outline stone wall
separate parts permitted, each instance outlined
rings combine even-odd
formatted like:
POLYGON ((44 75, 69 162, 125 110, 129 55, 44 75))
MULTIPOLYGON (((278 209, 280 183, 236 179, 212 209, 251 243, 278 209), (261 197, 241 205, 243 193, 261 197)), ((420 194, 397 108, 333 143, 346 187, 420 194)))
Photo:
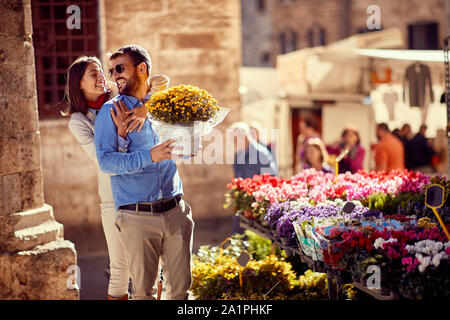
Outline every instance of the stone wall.
POLYGON ((292 1, 279 1, 271 0, 274 2, 273 17, 274 40, 272 48, 276 54, 282 54, 282 50, 280 44, 280 34, 289 30, 295 31, 296 35, 297 50, 302 48, 309 47, 308 32, 311 29, 314 33, 317 40, 319 27, 323 28, 325 33, 325 43, 328 44, 336 41, 346 36, 345 24, 346 14, 345 1, 339 0, 292 1))
POLYGON ((38 122, 33 42, 30 1, 9 0, 0 2, 0 77, 0 241, 0 299, 77 299, 79 292, 75 285, 68 286, 67 281, 69 276, 66 272, 70 266, 76 267, 76 254, 73 244, 63 239, 63 226, 55 221, 51 205, 44 204, 40 151, 40 136, 38 122))
POLYGON ((369 5, 377 5, 380 7, 381 19, 381 24, 384 29, 395 27, 400 28, 403 35, 406 49, 408 45, 408 24, 423 21, 433 21, 438 23, 439 46, 442 47, 442 41, 444 34, 445 26, 446 22, 444 14, 445 7, 444 2, 449 0, 429 0, 425 1, 415 0, 400 0, 396 1, 382 0, 372 1, 374 0, 353 0, 351 3, 351 29, 352 33, 356 33, 358 29, 366 27, 366 21, 369 16, 366 12, 369 5))
POLYGON ((46 202, 53 206, 57 220, 64 224, 66 237, 77 242, 93 232, 102 232, 100 209, 100 202, 97 191, 98 187, 96 166, 81 147, 68 129, 68 118, 59 120, 48 120, 40 121, 44 191, 46 202))
POLYGON ((274 66, 276 57, 272 49, 273 33, 273 10, 274 2, 271 0, 241 0, 241 6, 242 12, 241 16, 242 30, 242 65, 250 67, 263 67, 274 66))

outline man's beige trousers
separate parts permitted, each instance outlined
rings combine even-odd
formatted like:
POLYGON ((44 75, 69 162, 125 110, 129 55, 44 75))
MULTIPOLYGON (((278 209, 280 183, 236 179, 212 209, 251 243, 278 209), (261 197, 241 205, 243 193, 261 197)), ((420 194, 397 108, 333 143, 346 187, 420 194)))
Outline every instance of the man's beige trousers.
POLYGON ((139 211, 119 210, 115 223, 120 234, 132 280, 132 290, 131 295, 133 300, 155 299, 156 290, 154 286, 158 275, 158 265, 160 261, 162 266, 167 299, 178 300, 188 299, 188 291, 192 283, 191 268, 191 259, 193 243, 193 233, 194 223, 192 219, 192 210, 189 204, 182 199, 176 207, 163 213, 155 214, 139 211))

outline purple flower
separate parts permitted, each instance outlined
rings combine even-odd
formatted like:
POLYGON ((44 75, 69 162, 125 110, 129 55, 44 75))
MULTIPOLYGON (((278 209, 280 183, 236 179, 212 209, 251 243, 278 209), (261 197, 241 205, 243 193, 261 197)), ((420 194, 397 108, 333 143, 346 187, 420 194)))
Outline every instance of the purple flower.
POLYGON ((295 232, 293 225, 291 221, 288 216, 284 215, 286 216, 282 216, 278 221, 276 225, 276 228, 279 236, 281 237, 288 238, 293 236, 293 232, 295 232))
POLYGON ((285 212, 290 210, 290 206, 289 202, 283 202, 281 203, 275 203, 271 205, 268 207, 266 216, 264 218, 268 223, 271 228, 275 228, 278 221, 285 213, 285 212))

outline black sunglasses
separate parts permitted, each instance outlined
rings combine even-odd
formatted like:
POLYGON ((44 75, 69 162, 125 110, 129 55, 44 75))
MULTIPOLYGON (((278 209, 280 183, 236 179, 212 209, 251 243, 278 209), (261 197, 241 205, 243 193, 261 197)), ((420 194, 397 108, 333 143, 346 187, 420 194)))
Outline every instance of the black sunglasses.
MULTIPOLYGON (((125 70, 125 66, 122 64, 118 64, 113 68, 109 69, 109 75, 111 78, 115 70, 117 74, 121 74, 125 70)), ((138 64, 133 64, 133 66, 136 66, 140 64, 141 63, 136 63, 138 64)), ((147 67, 147 71, 148 71, 148 67, 147 67)), ((146 65, 147 66, 147 63, 146 65)))
POLYGON ((115 67, 110 69, 109 71, 109 75, 111 78, 114 72, 114 70, 119 74, 121 74, 125 69, 124 65, 120 64, 117 64, 115 67))

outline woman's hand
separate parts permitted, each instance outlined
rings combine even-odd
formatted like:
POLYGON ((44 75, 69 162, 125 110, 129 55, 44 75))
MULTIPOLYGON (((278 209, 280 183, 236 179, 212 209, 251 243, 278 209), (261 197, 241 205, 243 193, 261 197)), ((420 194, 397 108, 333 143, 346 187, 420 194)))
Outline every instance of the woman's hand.
POLYGON ((117 104, 114 100, 113 103, 117 111, 117 115, 112 107, 110 110, 112 119, 113 119, 114 123, 117 127, 118 133, 122 138, 126 139, 127 135, 127 125, 130 120, 126 113, 128 111, 129 111, 127 106, 121 101, 119 100, 117 104))
POLYGON ((130 123, 129 124, 126 131, 127 133, 132 131, 138 128, 138 132, 140 132, 147 118, 147 109, 145 105, 145 104, 141 106, 142 107, 131 109, 133 110, 126 111, 125 114, 129 116, 126 123, 130 123))

